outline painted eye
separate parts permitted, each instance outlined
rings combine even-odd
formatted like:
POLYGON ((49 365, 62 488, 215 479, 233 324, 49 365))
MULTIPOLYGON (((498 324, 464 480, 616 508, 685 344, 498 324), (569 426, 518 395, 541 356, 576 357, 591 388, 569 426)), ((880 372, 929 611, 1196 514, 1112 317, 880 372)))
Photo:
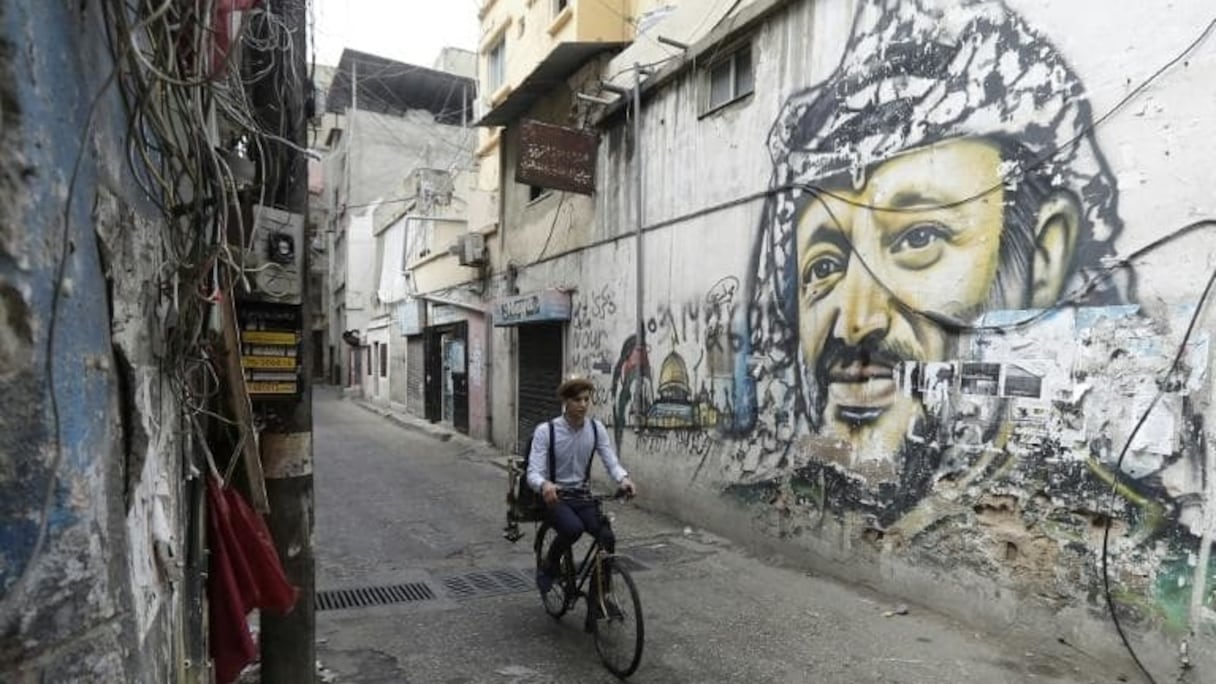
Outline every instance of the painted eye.
POLYGON ((919 224, 903 232, 893 246, 892 251, 897 253, 906 250, 920 250, 929 247, 946 236, 945 230, 934 224, 919 224))
POLYGON ((804 275, 804 281, 810 283, 814 281, 826 279, 843 270, 843 265, 838 257, 826 255, 813 260, 808 266, 804 275))

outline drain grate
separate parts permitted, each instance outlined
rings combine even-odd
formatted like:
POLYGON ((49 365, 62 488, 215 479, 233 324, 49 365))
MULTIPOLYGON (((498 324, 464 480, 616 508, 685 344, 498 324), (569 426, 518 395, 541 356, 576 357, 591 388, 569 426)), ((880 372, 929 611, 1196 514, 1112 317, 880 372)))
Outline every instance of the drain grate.
POLYGON ((487 596, 524 592, 532 589, 533 585, 529 577, 519 570, 511 569, 493 569, 495 570, 476 571, 442 578, 442 583, 451 597, 457 600, 465 600, 487 596))
POLYGON ((408 583, 397 585, 321 591, 316 593, 315 610, 336 610, 435 599, 435 594, 426 583, 408 583))

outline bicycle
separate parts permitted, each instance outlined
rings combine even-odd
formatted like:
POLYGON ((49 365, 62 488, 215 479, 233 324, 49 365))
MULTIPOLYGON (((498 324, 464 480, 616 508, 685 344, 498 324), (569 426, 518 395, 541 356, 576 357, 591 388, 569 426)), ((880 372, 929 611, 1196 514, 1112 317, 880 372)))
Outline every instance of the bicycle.
MULTIPOLYGON (((584 558, 577 568, 573 562, 573 549, 568 549, 559 561, 558 575, 551 589, 541 596, 546 613, 559 620, 576 605, 580 598, 586 598, 588 614, 587 627, 594 635, 598 653, 607 669, 619 678, 624 679, 634 673, 640 664, 644 640, 644 627, 641 603, 635 583, 627 569, 613 562, 617 555, 606 553, 597 538, 593 538, 584 558), (591 593, 598 595, 598 605, 592 605, 591 593), (590 581, 590 588, 598 588, 597 592, 583 591, 590 581)), ((557 533, 547 520, 539 527, 534 545, 538 572, 557 533)), ((619 492, 611 496, 589 495, 598 508, 602 500, 622 498, 619 492)), ((610 522, 605 516, 603 524, 610 526, 610 522)))

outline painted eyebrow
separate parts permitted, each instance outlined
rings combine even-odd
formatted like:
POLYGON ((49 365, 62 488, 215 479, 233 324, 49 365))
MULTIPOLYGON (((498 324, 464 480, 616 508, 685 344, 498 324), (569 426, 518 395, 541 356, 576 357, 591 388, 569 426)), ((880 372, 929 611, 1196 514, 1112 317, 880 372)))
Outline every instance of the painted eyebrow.
POLYGON ((826 243, 831 245, 846 253, 852 250, 849 242, 842 232, 833 226, 825 225, 819 225, 812 233, 806 242, 805 247, 808 248, 813 245, 821 243, 826 243))
POLYGON ((937 195, 915 190, 902 190, 893 196, 885 206, 894 209, 925 208, 932 209, 953 202, 937 195))

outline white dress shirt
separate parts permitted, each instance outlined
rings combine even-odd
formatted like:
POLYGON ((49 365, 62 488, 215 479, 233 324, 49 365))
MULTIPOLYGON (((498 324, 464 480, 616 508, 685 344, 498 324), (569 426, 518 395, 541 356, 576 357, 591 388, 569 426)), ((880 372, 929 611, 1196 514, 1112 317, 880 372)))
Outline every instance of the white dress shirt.
POLYGON ((535 429, 527 465, 527 483, 535 491, 539 494, 545 481, 552 481, 560 488, 574 488, 582 485, 593 452, 598 451, 601 460, 612 479, 618 483, 629 475, 621 465, 603 424, 590 418, 586 419, 580 429, 576 430, 571 427, 564 415, 551 421, 554 431, 554 459, 556 474, 548 473, 549 423, 541 423, 535 429), (595 437, 598 430, 598 443, 595 437))

